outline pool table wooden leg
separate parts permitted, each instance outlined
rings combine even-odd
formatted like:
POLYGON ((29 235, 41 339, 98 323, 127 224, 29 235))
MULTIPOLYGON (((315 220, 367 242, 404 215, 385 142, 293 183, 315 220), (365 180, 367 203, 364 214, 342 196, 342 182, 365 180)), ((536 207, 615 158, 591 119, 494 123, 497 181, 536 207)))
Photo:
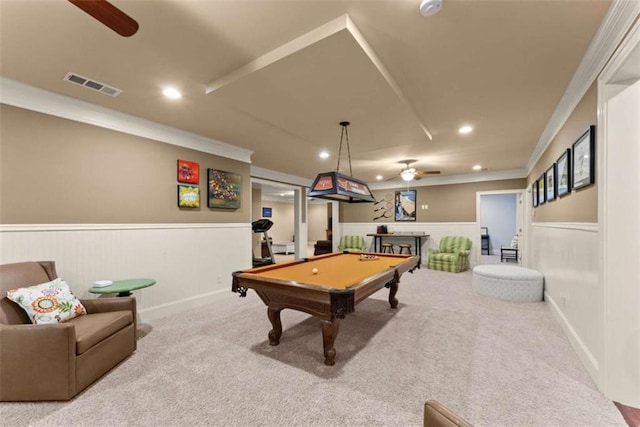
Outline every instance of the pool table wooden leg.
POLYGON ((398 272, 396 271, 394 275, 394 279, 386 285, 389 289, 389 296, 388 300, 390 304, 391 308, 395 309, 398 305, 398 301, 395 297, 399 287, 399 283, 400 279, 398 272))
POLYGON ((335 360, 336 352, 334 347, 334 343, 336 338, 339 331, 339 326, 340 318, 333 317, 329 320, 322 320, 323 348, 324 346, 325 365, 329 366, 333 366, 335 364, 335 360))
POLYGON ((272 325, 273 329, 269 332, 268 336, 270 345, 275 346, 279 344, 279 340, 282 334, 282 327, 280 313, 283 310, 270 307, 268 307, 268 317, 272 325))

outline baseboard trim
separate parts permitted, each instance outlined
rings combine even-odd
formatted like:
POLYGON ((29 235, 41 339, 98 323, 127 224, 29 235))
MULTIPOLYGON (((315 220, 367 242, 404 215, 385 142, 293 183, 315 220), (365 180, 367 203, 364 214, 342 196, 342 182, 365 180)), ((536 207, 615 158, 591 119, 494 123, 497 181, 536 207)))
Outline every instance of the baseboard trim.
POLYGON ((109 230, 147 230, 188 229, 241 228, 248 228, 252 225, 248 223, 160 223, 156 224, 0 224, 0 233, 9 232, 30 232, 53 231, 86 231, 109 230))
POLYGON ((152 307, 145 309, 139 310, 138 314, 140 318, 139 321, 150 322, 191 309, 214 303, 221 299, 223 294, 230 292, 230 288, 225 288, 214 291, 194 296, 180 300, 152 307))
POLYGON ((551 312, 558 322, 581 361, 598 388, 600 388, 599 364, 597 360, 589 350, 568 321, 553 298, 545 290, 544 295, 544 299, 550 308, 551 312))

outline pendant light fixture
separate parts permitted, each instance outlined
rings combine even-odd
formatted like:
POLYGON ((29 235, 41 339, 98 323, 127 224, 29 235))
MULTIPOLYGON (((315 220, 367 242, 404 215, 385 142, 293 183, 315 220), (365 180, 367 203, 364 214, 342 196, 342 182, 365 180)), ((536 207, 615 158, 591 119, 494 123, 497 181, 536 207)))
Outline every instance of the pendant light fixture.
POLYGON ((350 123, 343 120, 340 124, 341 128, 342 126, 338 158, 336 171, 319 173, 314 181, 308 194, 308 197, 319 198, 335 201, 353 203, 363 203, 374 202, 375 200, 368 186, 365 182, 352 177, 352 171, 349 142, 348 132, 347 128, 350 123), (343 141, 346 141, 349 165, 349 176, 340 173, 340 163, 343 141))

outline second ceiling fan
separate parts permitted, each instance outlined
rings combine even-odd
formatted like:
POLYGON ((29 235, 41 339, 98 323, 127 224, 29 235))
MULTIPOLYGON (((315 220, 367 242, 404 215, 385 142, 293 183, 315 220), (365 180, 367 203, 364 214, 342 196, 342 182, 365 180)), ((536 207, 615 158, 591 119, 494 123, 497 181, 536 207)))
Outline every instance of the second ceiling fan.
MULTIPOLYGON (((403 180, 407 182, 420 179, 424 176, 429 175, 437 175, 441 173, 440 171, 432 170, 427 171, 425 170, 418 170, 410 165, 418 161, 419 160, 413 159, 408 159, 406 160, 402 160, 397 162, 400 163, 405 164, 405 168, 400 171, 399 177, 403 180)), ((395 176, 388 180, 393 180, 397 179, 397 176, 395 176)))

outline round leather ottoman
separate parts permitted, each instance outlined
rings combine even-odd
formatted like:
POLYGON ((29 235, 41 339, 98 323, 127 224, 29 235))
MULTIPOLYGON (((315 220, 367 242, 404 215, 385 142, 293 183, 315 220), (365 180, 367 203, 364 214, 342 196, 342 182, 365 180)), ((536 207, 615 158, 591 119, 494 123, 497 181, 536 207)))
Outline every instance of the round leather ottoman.
POLYGON ((518 266, 502 265, 480 265, 473 268, 472 279, 473 287, 474 291, 480 294, 504 300, 523 302, 537 302, 543 300, 543 275, 538 271, 518 266))

